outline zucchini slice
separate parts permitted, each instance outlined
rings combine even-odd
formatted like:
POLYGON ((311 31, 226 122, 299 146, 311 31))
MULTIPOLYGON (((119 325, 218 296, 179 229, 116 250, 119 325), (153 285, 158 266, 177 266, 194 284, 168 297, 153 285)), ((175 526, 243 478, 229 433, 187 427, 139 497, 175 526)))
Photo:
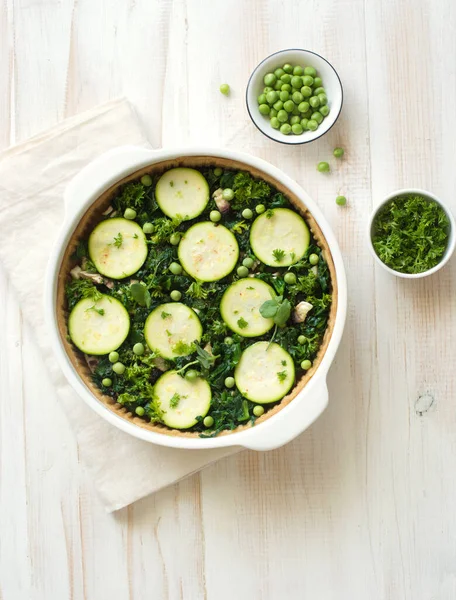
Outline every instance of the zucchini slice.
POLYGON ((138 271, 145 262, 148 252, 145 234, 136 222, 122 218, 111 218, 100 222, 90 234, 88 244, 89 256, 100 274, 113 279, 122 279, 132 275, 138 271))
POLYGON ((205 178, 199 171, 189 168, 174 168, 165 172, 160 178, 157 183, 155 191, 155 197, 158 204, 163 213, 171 218, 179 218, 183 220, 190 220, 200 215, 206 207, 210 197, 210 191, 209 186, 205 178))
POLYGON ((178 247, 178 254, 180 262, 187 273, 194 278, 201 281, 208 282, 219 280, 229 274, 235 267, 239 254, 239 247, 234 234, 225 227, 211 222, 200 222, 190 227, 185 233, 178 247))
POLYGON ((238 281, 229 286, 223 295, 220 305, 220 311, 224 321, 232 331, 246 337, 253 337, 263 335, 273 327, 274 323, 272 318, 265 318, 261 315, 259 310, 262 304, 275 296, 273 288, 262 280, 253 278, 246 278, 238 281))
POLYGON ((96 302, 90 298, 81 299, 71 311, 68 322, 69 334, 72 341, 78 349, 87 354, 94 355, 104 355, 119 348, 125 340, 129 332, 130 326, 130 318, 128 312, 120 301, 108 295, 104 295, 96 302))
POLYGON ((196 313, 189 307, 181 303, 174 302, 160 305, 150 313, 146 320, 145 324, 144 333, 146 341, 150 349, 159 353, 163 358, 172 359, 181 356, 185 356, 191 353, 193 349, 189 347, 194 341, 200 341, 202 334, 202 325, 196 313))
POLYGON ((245 398, 257 403, 264 404, 278 401, 286 395, 294 384, 295 374, 294 364, 290 355, 276 343, 271 343, 264 341, 249 346, 242 354, 239 362, 235 370, 235 380, 237 388, 245 398))
POLYGON ((310 243, 310 233, 306 224, 300 215, 290 209, 282 208, 277 208, 266 212, 255 219, 250 232, 250 245, 258 259, 268 266, 279 267, 289 266, 303 257, 310 243))
POLYGON ((163 411, 162 421, 169 427, 177 429, 186 429, 191 427, 197 423, 197 417, 204 417, 208 413, 211 402, 211 390, 210 386, 206 380, 200 377, 193 381, 190 381, 181 376, 174 371, 168 371, 159 378, 154 387, 154 396, 163 411))

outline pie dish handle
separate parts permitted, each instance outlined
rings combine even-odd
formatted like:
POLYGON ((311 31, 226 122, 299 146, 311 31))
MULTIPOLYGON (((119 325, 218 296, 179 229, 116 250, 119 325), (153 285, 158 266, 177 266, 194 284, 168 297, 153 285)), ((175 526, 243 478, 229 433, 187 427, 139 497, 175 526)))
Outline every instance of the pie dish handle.
POLYGON ((100 194, 122 177, 123 173, 127 174, 146 165, 155 158, 157 152, 149 148, 130 145, 126 145, 114 148, 102 154, 83 167, 68 184, 64 193, 65 217, 69 218, 79 211, 84 203, 90 198, 100 194))
POLYGON ((298 397, 293 400, 288 407, 270 419, 253 427, 249 432, 249 436, 242 444, 245 448, 258 451, 274 450, 290 442, 309 427, 320 415, 325 409, 328 403, 328 390, 326 376, 314 380, 314 386, 309 384, 298 397))

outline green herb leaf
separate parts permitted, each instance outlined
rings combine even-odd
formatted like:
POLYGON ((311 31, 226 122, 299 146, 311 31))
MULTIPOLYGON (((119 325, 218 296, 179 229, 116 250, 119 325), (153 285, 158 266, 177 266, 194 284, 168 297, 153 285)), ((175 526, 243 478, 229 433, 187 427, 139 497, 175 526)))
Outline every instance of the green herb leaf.
POLYGON ((104 316, 105 312, 106 311, 102 308, 98 308, 94 305, 85 310, 88 311, 92 311, 97 312, 100 316, 104 316))
POLYGON ((180 401, 183 397, 185 398, 186 396, 182 396, 176 392, 171 398, 170 401, 169 406, 170 404, 170 408, 177 408, 178 405, 180 401))
POLYGON ((242 316, 237 322, 238 326, 242 329, 244 329, 248 327, 248 323, 242 316))
POLYGON ((149 290, 143 285, 139 283, 135 283, 130 286, 130 291, 133 298, 140 306, 144 306, 149 308, 151 304, 151 296, 149 290))
POLYGON ((286 323, 291 313, 291 305, 289 301, 281 296, 276 296, 276 297, 263 303, 260 308, 260 314, 265 318, 273 318, 275 324, 280 327, 283 327, 286 323))
POLYGON ((279 305, 278 300, 278 296, 277 299, 272 299, 264 302, 261 306, 259 310, 260 310, 260 314, 265 318, 274 318, 277 313, 279 305))
POLYGON ((161 318, 164 319, 165 319, 171 316, 171 314, 164 311, 162 311, 161 314, 161 318))
POLYGON ((284 258, 286 254, 286 252, 282 249, 274 249, 272 253, 276 262, 281 263, 284 258))
POLYGON ((286 380, 287 376, 287 372, 288 371, 284 370, 280 372, 277 372, 277 376, 279 380, 279 382, 283 382, 286 380))
POLYGON ((215 356, 204 349, 200 347, 198 343, 195 343, 196 347, 197 359, 200 363, 204 369, 208 370, 213 366, 216 360, 219 356, 215 356))

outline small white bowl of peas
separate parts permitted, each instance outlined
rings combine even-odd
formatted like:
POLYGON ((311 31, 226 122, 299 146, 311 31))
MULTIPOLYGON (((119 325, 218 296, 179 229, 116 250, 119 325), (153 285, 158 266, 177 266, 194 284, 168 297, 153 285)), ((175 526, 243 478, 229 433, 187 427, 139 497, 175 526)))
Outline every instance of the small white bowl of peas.
POLYGON ((287 144, 297 145, 314 141, 330 130, 339 116, 343 103, 343 88, 339 77, 335 69, 325 58, 311 51, 302 49, 288 49, 274 53, 263 60, 254 70, 247 85, 246 94, 247 109, 254 124, 265 135, 275 141, 287 144))

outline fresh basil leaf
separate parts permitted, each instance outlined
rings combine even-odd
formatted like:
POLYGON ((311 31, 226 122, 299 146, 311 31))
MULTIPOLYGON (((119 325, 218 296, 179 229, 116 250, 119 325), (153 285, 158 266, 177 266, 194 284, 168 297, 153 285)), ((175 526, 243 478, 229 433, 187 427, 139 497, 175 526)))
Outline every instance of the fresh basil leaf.
POLYGON ((146 287, 139 283, 133 283, 130 287, 131 294, 133 298, 140 306, 144 306, 149 308, 151 303, 151 297, 149 292, 146 287))
POLYGON ((280 305, 275 316, 274 321, 279 327, 283 327, 286 323, 290 316, 291 312, 291 306, 290 302, 286 298, 280 305))
POLYGON ((279 306, 279 305, 276 298, 272 300, 268 300, 264 302, 261 306, 259 310, 261 315, 265 318, 273 318, 277 314, 279 306))

